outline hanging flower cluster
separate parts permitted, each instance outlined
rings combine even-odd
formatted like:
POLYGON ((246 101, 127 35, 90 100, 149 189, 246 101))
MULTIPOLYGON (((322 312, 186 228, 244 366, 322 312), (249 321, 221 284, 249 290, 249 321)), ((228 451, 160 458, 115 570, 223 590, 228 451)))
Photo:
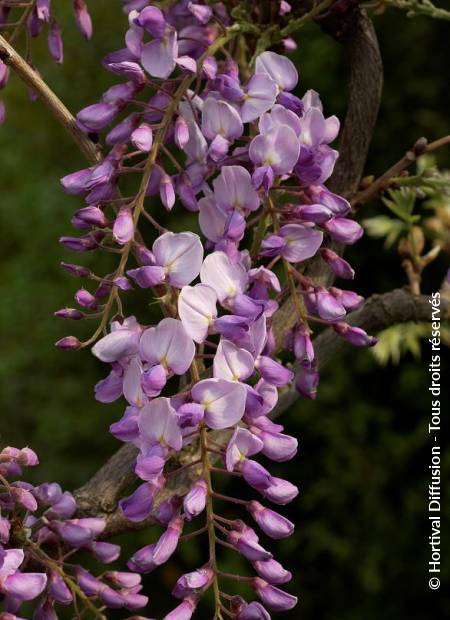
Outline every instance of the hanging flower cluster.
MULTIPOLYGON (((47 45, 51 57, 58 65, 64 62, 64 50, 62 30, 55 16, 51 0, 30 0, 27 4, 20 0, 0 0, 0 34, 5 32, 9 42, 13 43, 23 21, 25 21, 27 37, 34 39, 40 36, 45 29, 47 33, 47 45)), ((76 24, 85 39, 89 40, 92 35, 92 21, 85 0, 73 0, 73 8, 76 24)), ((6 86, 9 78, 9 68, 0 58, 0 91, 6 86)), ((5 121, 5 104, 0 100, 0 125, 5 121)), ((32 65, 31 48, 28 44, 26 60, 32 65)), ((30 98, 35 99, 35 94, 30 90, 30 98)))
POLYGON ((0 613, 1 620, 20 620, 19 615, 23 604, 38 598, 32 620, 53 620, 57 618, 55 605, 72 606, 80 611, 94 613, 96 618, 105 619, 104 608, 133 610, 147 606, 148 598, 141 594, 141 576, 132 572, 105 571, 101 577, 96 577, 80 565, 71 563, 70 558, 78 551, 86 551, 103 564, 113 563, 120 556, 120 546, 96 540, 102 533, 106 524, 103 519, 90 517, 76 518, 77 505, 72 494, 63 491, 57 483, 46 483, 36 486, 19 479, 23 468, 38 465, 38 456, 29 448, 20 449, 8 447, 0 451, 0 598, 4 603, 5 612, 0 613))
MULTIPOLYGON (((295 498, 299 490, 288 481, 274 476, 255 456, 281 463, 295 456, 298 442, 269 417, 278 400, 278 391, 295 380, 298 391, 306 398, 315 398, 319 380, 310 325, 331 325, 339 335, 356 346, 371 346, 375 339, 344 321, 347 313, 361 306, 363 299, 352 291, 317 284, 308 273, 309 260, 324 260, 337 278, 352 279, 353 267, 329 247, 330 241, 353 245, 362 235, 362 227, 349 217, 350 203, 325 187, 339 153, 330 146, 339 132, 338 118, 325 116, 318 94, 310 90, 300 99, 293 92, 298 82, 297 68, 287 57, 269 50, 261 53, 247 66, 238 66, 226 48, 242 35, 241 26, 231 19, 222 3, 205 4, 181 0, 163 11, 144 0, 124 1, 129 23, 124 48, 105 57, 104 68, 125 80, 108 88, 99 102, 82 109, 76 118, 80 128, 90 135, 108 130, 103 141, 111 148, 99 164, 70 174, 61 180, 66 193, 85 197, 86 205, 75 212, 72 222, 81 235, 61 238, 62 245, 74 251, 104 250, 121 255, 116 271, 101 277, 83 266, 62 263, 66 271, 95 284, 95 289, 82 288, 74 295, 79 308, 63 308, 56 313, 66 319, 101 318, 97 331, 85 343, 70 335, 56 343, 60 348, 73 349, 93 345, 93 355, 112 366, 109 375, 96 386, 96 399, 106 403, 124 396, 128 404, 123 418, 110 427, 114 436, 139 448, 135 471, 143 483, 120 503, 124 516, 131 521, 142 521, 150 515, 166 528, 159 540, 135 552, 128 565, 132 570, 148 574, 170 558, 183 536, 206 533, 210 555, 198 569, 179 578, 172 594, 181 601, 166 620, 190 619, 204 591, 213 588, 216 619, 225 615, 239 620, 270 619, 267 609, 284 612, 295 606, 297 598, 280 588, 292 577, 261 544, 255 530, 240 519, 227 520, 217 514, 216 500, 231 501, 245 509, 265 535, 278 540, 292 534, 294 525, 257 499, 230 498, 214 492, 213 477, 228 474, 241 477, 264 501, 283 506, 295 498), (198 449, 199 458, 191 464, 199 472, 186 496, 157 500, 172 474, 166 463, 188 446, 198 449), (149 290, 160 304, 165 318, 150 326, 124 314, 122 297, 135 287, 149 290), (294 301, 295 320, 286 345, 295 355, 297 373, 284 363, 273 332, 273 318, 280 304, 289 297, 294 301), (197 213, 201 233, 168 231, 157 220, 159 203, 168 211, 182 209, 197 213), (219 569, 216 546, 231 548, 249 560, 256 577, 230 576, 219 569), (222 580, 231 578, 245 580, 262 602, 248 602, 223 591, 222 580), (138 228, 141 217, 153 224, 154 238, 144 238, 138 228), (185 526, 206 513, 206 526, 183 535, 185 526)), ((282 14, 289 12, 289 4, 282 2, 282 14)))

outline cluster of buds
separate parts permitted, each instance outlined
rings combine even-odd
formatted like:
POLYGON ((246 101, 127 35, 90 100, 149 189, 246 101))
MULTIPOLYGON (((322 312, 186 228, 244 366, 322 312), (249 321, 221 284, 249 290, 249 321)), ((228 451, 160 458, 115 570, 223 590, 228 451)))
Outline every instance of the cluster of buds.
POLYGON ((104 608, 133 610, 147 606, 148 598, 141 594, 141 576, 133 572, 107 571, 97 578, 81 566, 70 561, 71 557, 80 550, 86 551, 103 564, 109 564, 118 559, 121 550, 118 545, 97 540, 105 528, 105 520, 98 518, 76 518, 77 505, 72 494, 62 490, 58 483, 45 483, 35 486, 18 479, 22 474, 22 468, 38 465, 37 455, 29 448, 20 449, 7 447, 0 451, 0 601, 3 601, 5 611, 0 614, 1 620, 20 620, 21 605, 29 601, 36 601, 32 620, 56 620, 58 605, 69 606, 95 614, 96 618, 105 619, 104 608))
MULTIPOLYGON (((55 16, 51 0, 29 0, 25 2, 21 0, 0 0, 0 33, 5 32, 9 41, 13 43, 15 38, 20 33, 19 28, 24 24, 29 40, 39 37, 45 29, 47 33, 47 41, 48 49, 52 59, 58 64, 62 64, 64 57, 64 50, 62 30, 55 16)), ((92 21, 85 0, 73 0, 73 7, 75 19, 78 28, 84 37, 88 40, 92 37, 92 21)), ((0 58, 0 90, 6 86, 9 76, 8 66, 0 58)), ((5 121, 5 104, 0 100, 0 125, 5 121)), ((27 60, 32 66, 31 49, 28 45, 27 54, 27 60)), ((35 93, 30 91, 30 98, 35 99, 35 93)))

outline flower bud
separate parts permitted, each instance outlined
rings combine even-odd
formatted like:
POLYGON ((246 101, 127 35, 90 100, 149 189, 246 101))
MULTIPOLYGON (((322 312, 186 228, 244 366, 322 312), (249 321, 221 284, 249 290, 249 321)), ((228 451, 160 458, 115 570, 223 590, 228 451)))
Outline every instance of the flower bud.
POLYGON ((102 102, 91 105, 81 110, 77 115, 77 120, 81 125, 85 129, 89 132, 97 132, 103 129, 112 122, 118 112, 118 108, 116 105, 102 102))
POLYGON ((73 336, 66 336, 55 343, 55 346, 61 349, 77 350, 81 348, 81 343, 78 338, 77 338, 73 336))
POLYGON ((85 289, 79 289, 75 294, 75 299, 78 304, 83 307, 93 310, 97 309, 97 301, 95 296, 85 289))
POLYGON ((70 274, 76 277, 85 278, 83 277, 88 277, 92 274, 90 270, 82 266, 61 262, 60 264, 63 269, 70 274))
POLYGON ((317 397, 317 388, 319 381, 319 374, 315 365, 304 362, 299 365, 299 370, 297 374, 296 384, 296 388, 299 393, 306 398, 313 400, 317 397))
POLYGON ((354 326, 350 326, 348 323, 340 322, 333 325, 334 330, 348 342, 354 346, 360 347, 364 347, 373 346, 377 344, 378 340, 376 337, 370 336, 362 329, 358 327, 354 326))
POLYGON ((58 64, 62 64, 63 60, 63 47, 62 32, 60 27, 56 20, 52 18, 51 24, 49 29, 48 40, 48 47, 51 55, 54 61, 58 64))
POLYGON ((61 318, 75 320, 79 320, 83 319, 86 315, 82 312, 76 309, 72 308, 64 308, 55 312, 54 315, 61 318))
POLYGON ((151 127, 147 124, 142 124, 133 131, 131 135, 131 141, 134 146, 138 150, 142 152, 149 152, 152 146, 153 140, 153 133, 151 127))
POLYGON ((189 521, 196 516, 197 516, 205 509, 207 493, 207 486, 205 480, 198 480, 193 486, 184 498, 183 505, 186 518, 189 521))
POLYGON ((269 583, 275 585, 279 585, 288 582, 292 579, 292 574, 288 571, 284 569, 280 563, 273 559, 262 561, 257 561, 253 563, 254 569, 258 572, 259 576, 269 583))
POLYGON ((247 509, 261 529, 263 530, 265 534, 274 539, 282 539, 290 536, 294 530, 294 524, 286 518, 274 511, 253 500, 247 505, 247 509))
POLYGON ((49 579, 49 592, 52 598, 59 603, 64 604, 70 604, 73 599, 72 593, 61 576, 55 571, 51 571, 49 579))
POLYGON ((85 0, 74 0, 74 11, 77 25, 81 33, 82 33, 86 40, 89 40, 92 36, 92 31, 93 31, 91 18, 87 8, 85 0))
POLYGON ((291 595, 271 585, 262 579, 256 578, 252 580, 251 585, 264 604, 275 611, 279 611, 280 612, 292 609, 297 604, 297 597, 291 595))
POLYGON ((345 279, 353 279, 355 274, 354 270, 349 263, 337 254, 328 248, 323 248, 321 251, 322 258, 326 261, 336 276, 345 279))
POLYGON ((113 237, 120 245, 124 245, 133 239, 135 230, 134 229, 133 213, 131 209, 127 207, 122 207, 119 211, 118 215, 114 223, 113 228, 113 237))
POLYGON ((335 217, 324 224, 325 230, 329 233, 333 240, 346 245, 354 244, 363 234, 363 229, 356 221, 341 217, 335 217))

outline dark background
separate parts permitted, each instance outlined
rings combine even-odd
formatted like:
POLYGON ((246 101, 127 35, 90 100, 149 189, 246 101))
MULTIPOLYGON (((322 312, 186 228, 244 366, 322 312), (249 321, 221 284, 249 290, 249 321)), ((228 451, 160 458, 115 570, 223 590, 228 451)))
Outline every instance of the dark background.
MULTIPOLYGON (((379 367, 370 352, 349 349, 325 369, 317 402, 299 401, 283 418, 287 431, 300 437, 300 450, 296 459, 279 470, 300 486, 301 494, 287 511, 298 525, 295 536, 271 547, 296 577, 288 589, 301 597, 298 607, 284 617, 327 620, 420 619, 435 606, 441 618, 450 613, 449 593, 428 591, 428 550, 427 491, 430 450, 427 429, 430 407, 427 366, 430 354, 425 342, 421 361, 406 355, 398 366, 379 367)), ((40 103, 30 103, 20 82, 13 77, 4 95, 9 118, 0 131, 0 373, 1 405, 0 444, 31 445, 40 454, 41 466, 33 475, 35 480, 57 480, 71 490, 82 484, 119 445, 107 432, 109 424, 120 416, 124 404, 102 405, 93 400, 93 385, 106 371, 88 352, 66 353, 56 350, 52 343, 70 331, 86 336, 93 325, 66 324, 53 317, 53 310, 70 304, 78 283, 58 268, 60 259, 76 262, 79 257, 62 250, 57 241, 59 236, 71 233, 70 216, 82 203, 61 193, 58 178, 85 165, 75 147, 40 103)), ((450 107, 448 46, 450 24, 425 18, 407 19, 403 13, 392 11, 375 18, 385 66, 385 85, 382 105, 366 172, 381 173, 423 134, 432 140, 449 132, 448 113, 450 107)), ((91 3, 96 35, 88 45, 74 29, 69 8, 57 7, 65 34, 66 60, 62 67, 53 66, 41 40, 35 47, 35 60, 45 78, 73 112, 95 101, 114 79, 100 67, 99 58, 121 45, 125 21, 116 2, 101 0, 91 3)), ((312 24, 300 33, 295 60, 300 69, 300 91, 313 88, 321 93, 326 112, 342 117, 345 109, 346 59, 340 47, 312 24)), ((357 269, 356 290, 366 295, 404 285, 404 277, 395 251, 385 251, 381 242, 364 238, 348 255, 357 269)), ((148 580, 152 603, 150 616, 169 606, 161 590, 168 592, 180 573, 201 563, 201 549, 190 542, 164 567, 148 580)), ((442 584, 449 580, 448 501, 443 511, 442 584)), ((125 554, 155 538, 153 530, 127 538, 125 554)), ((444 261, 432 269, 424 292, 435 290, 445 270, 444 261)), ((450 469, 450 454, 443 445, 443 488, 450 469)), ((188 217, 176 211, 177 228, 189 227, 188 217)), ((365 207, 363 216, 382 212, 381 203, 365 207)), ((442 166, 450 163, 449 151, 437 155, 442 166)), ((98 269, 100 258, 87 256, 84 261, 98 269)), ((232 569, 234 558, 227 558, 222 566, 232 569)))

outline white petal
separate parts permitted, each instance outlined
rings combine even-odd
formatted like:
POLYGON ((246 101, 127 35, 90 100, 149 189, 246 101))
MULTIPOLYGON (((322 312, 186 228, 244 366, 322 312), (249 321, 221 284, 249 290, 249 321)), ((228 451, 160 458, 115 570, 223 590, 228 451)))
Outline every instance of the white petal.
POLYGON ((216 304, 217 300, 217 296, 214 290, 209 286, 202 284, 198 284, 193 287, 189 286, 185 286, 181 291, 178 301, 178 312, 183 325, 188 335, 196 342, 200 343, 204 341, 207 335, 209 327, 213 322, 217 314, 216 304))
POLYGON ((200 276, 201 282, 210 286, 216 291, 220 303, 227 298, 233 298, 237 293, 241 293, 244 291, 248 281, 248 276, 246 271, 240 264, 231 262, 227 255, 224 252, 218 251, 212 253, 206 257, 200 271, 200 276))

